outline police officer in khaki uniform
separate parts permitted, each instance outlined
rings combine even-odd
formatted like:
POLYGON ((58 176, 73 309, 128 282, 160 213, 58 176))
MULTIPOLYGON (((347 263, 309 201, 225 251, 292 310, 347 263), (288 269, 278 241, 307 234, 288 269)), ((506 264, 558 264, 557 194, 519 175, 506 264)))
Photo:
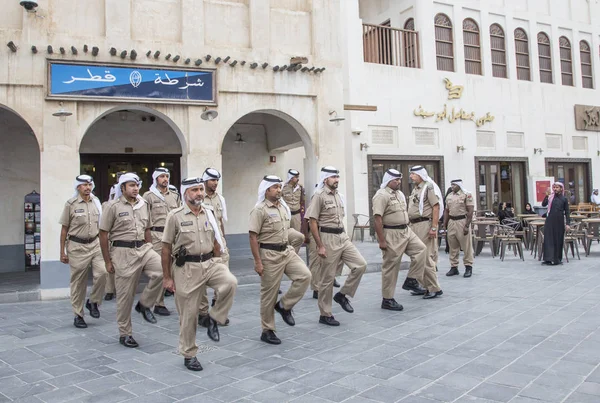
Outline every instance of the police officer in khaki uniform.
MULTIPOLYGON (((107 273, 107 278, 105 288, 105 295, 104 300, 109 301, 114 299, 116 291, 115 290, 115 284, 114 273, 107 273)), ((125 171, 121 171, 116 173, 117 182, 111 188, 109 194, 108 200, 102 204, 102 209, 105 209, 109 202, 115 199, 116 192, 118 187, 118 181, 123 173, 127 173, 125 171)))
POLYGON ((437 279, 436 268, 438 256, 438 245, 437 238, 440 210, 443 211, 443 199, 438 186, 428 175, 426 169, 420 165, 410 168, 410 178, 415 184, 409 199, 408 214, 410 222, 410 228, 425 245, 427 249, 424 268, 419 267, 415 260, 411 261, 409 272, 406 278, 415 278, 428 290, 422 298, 427 299, 435 298, 443 294, 437 279))
POLYGON ((117 320, 120 336, 119 342, 126 347, 139 347, 132 335, 131 316, 131 310, 140 276, 142 272, 149 278, 149 283, 145 288, 135 309, 140 312, 145 320, 151 323, 157 322, 150 308, 154 305, 161 290, 163 274, 159 255, 152 250, 150 228, 150 212, 147 202, 138 194, 142 182, 135 173, 125 173, 120 178, 115 200, 109 203, 102 215, 100 227, 100 242, 106 269, 109 273, 114 272, 117 297, 117 320))
POLYGON ((309 285, 311 276, 310 272, 305 264, 289 243, 288 234, 291 216, 290 208, 281 200, 282 182, 278 176, 268 175, 263 178, 258 190, 258 202, 250 214, 249 225, 249 241, 254 260, 255 270, 261 277, 261 302, 260 307, 262 331, 261 340, 270 344, 280 344, 281 340, 275 335, 275 326, 274 311, 279 312, 287 325, 294 326, 295 322, 291 310, 302 297, 309 285), (292 280, 291 286, 277 303, 277 296, 283 273, 292 280))
POLYGON ((402 256, 405 253, 410 257, 418 274, 413 271, 415 278, 407 277, 402 289, 412 290, 415 295, 422 295, 426 292, 419 285, 417 279, 422 279, 426 256, 426 247, 408 226, 409 222, 405 197, 400 189, 402 174, 394 169, 388 169, 385 173, 379 190, 372 199, 375 228, 383 255, 382 272, 382 294, 383 298, 381 308, 400 312, 404 308, 394 299, 394 295, 402 256))
POLYGON ((451 180, 452 192, 446 197, 446 206, 444 216, 444 226, 447 230, 447 239, 450 249, 450 258, 451 269, 446 273, 447 277, 460 274, 458 269, 460 250, 464 250, 463 262, 465 266, 464 278, 472 277, 472 265, 474 260, 472 240, 470 228, 474 210, 474 201, 472 195, 464 189, 462 179, 451 180))
MULTIPOLYGON (((226 245, 224 224, 227 220, 227 208, 225 199, 217 190, 221 177, 220 172, 213 168, 207 168, 204 172, 202 178, 205 189, 205 195, 203 203, 211 209, 219 225, 223 242, 225 242, 224 251, 221 256, 222 261, 225 265, 229 266, 229 252, 226 245)), ((207 292, 205 287, 201 300, 199 310, 198 322, 203 326, 207 324, 206 320, 208 316, 208 312, 209 306, 207 292)), ((211 305, 213 307, 218 295, 214 295, 211 305)), ((227 319, 226 324, 230 323, 227 319)))
MULTIPOLYGON (((168 212, 180 206, 181 200, 178 192, 174 192, 169 189, 170 172, 167 168, 157 167, 152 174, 153 182, 150 188, 143 196, 147 203, 150 209, 151 233, 153 250, 160 255, 162 252, 162 243, 161 241, 166 219, 168 212)), ((163 289, 160 293, 154 308, 154 313, 163 316, 169 316, 170 312, 165 306, 164 300, 165 294, 171 295, 168 290, 163 289)))
POLYGON ((93 318, 100 318, 100 313, 98 308, 101 302, 107 275, 104 265, 98 239, 99 227, 99 220, 102 209, 99 199, 92 192, 95 186, 92 177, 87 175, 78 175, 74 181, 75 195, 66 202, 59 223, 62 227, 60 237, 60 261, 70 265, 71 276, 70 285, 71 302, 74 315, 74 326, 78 328, 88 328, 84 318, 83 306, 87 288, 87 282, 90 266, 92 267, 93 277, 93 285, 90 296, 85 305, 93 318))
POLYGON ((363 275, 366 269, 367 263, 350 240, 345 231, 343 222, 345 214, 344 202, 337 190, 339 182, 339 172, 335 167, 328 166, 321 168, 321 175, 318 189, 313 198, 306 213, 310 220, 310 230, 317 247, 317 253, 321 259, 320 276, 318 295, 318 303, 320 311, 319 323, 334 326, 339 326, 339 322, 333 317, 331 307, 333 284, 340 259, 349 267, 351 271, 340 291, 333 298, 345 311, 350 313, 354 311, 346 295, 354 296, 363 275))
POLYGON ((283 199, 290 209, 292 217, 290 221, 290 227, 297 231, 302 232, 301 214, 304 208, 303 202, 304 196, 304 188, 299 183, 299 178, 300 174, 297 170, 289 169, 287 181, 285 183, 282 190, 282 197, 283 199))
POLYGON ((204 184, 201 178, 189 178, 182 181, 181 192, 184 202, 183 206, 171 211, 167 218, 163 235, 162 264, 164 279, 164 287, 175 293, 175 302, 180 318, 180 332, 179 351, 184 357, 184 364, 189 370, 200 371, 202 367, 196 356, 197 352, 196 337, 198 306, 206 285, 218 292, 219 298, 211 309, 207 318, 208 336, 214 341, 220 341, 217 323, 224 324, 232 305, 237 285, 237 280, 223 263, 220 256, 225 244, 221 236, 218 223, 211 211, 201 204, 204 198, 204 184))

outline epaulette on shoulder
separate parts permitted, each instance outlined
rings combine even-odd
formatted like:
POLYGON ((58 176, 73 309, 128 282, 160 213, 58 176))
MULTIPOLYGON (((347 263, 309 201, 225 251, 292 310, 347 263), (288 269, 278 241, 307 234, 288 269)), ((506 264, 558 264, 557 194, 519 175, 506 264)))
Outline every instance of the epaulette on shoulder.
POLYGON ((67 200, 68 205, 69 204, 73 204, 78 198, 78 196, 75 196, 67 200))

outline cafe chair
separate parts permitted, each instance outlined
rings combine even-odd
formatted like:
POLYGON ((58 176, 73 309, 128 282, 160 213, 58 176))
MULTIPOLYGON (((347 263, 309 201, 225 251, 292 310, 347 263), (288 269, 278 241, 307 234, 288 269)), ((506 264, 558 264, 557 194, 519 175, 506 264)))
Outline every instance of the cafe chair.
POLYGON ((575 256, 576 251, 578 260, 580 260, 579 248, 578 247, 579 240, 578 235, 580 223, 576 223, 570 226, 570 230, 565 232, 564 245, 564 254, 567 262, 569 262, 568 253, 570 247, 573 259, 575 256))
POLYGON ((587 222, 587 229, 585 230, 586 252, 586 256, 589 256, 592 242, 595 240, 600 242, 600 222, 587 222))
MULTIPOLYGON (((370 230, 370 217, 366 215, 362 214, 352 214, 354 220, 354 224, 353 228, 351 241, 354 241, 355 234, 358 230, 360 232, 360 236, 361 242, 364 242, 364 229, 370 230)), ((373 236, 371 240, 374 240, 373 236)))

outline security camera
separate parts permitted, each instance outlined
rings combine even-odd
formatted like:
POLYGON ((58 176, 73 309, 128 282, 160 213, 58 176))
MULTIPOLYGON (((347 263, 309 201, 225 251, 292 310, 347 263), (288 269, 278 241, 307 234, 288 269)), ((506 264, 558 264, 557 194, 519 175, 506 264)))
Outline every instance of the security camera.
POLYGON ((22 0, 21 2, 20 0, 20 5, 25 8, 26 11, 27 9, 27 12, 35 12, 35 10, 38 6, 38 2, 35 0, 22 0))

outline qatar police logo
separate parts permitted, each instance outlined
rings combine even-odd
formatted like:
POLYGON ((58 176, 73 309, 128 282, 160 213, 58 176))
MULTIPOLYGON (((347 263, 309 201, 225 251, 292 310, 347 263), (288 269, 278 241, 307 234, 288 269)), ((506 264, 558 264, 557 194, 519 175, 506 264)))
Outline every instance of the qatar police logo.
POLYGON ((129 78, 130 80, 131 85, 135 88, 136 88, 140 85, 142 81, 142 77, 140 72, 136 70, 134 71, 132 71, 129 78))

